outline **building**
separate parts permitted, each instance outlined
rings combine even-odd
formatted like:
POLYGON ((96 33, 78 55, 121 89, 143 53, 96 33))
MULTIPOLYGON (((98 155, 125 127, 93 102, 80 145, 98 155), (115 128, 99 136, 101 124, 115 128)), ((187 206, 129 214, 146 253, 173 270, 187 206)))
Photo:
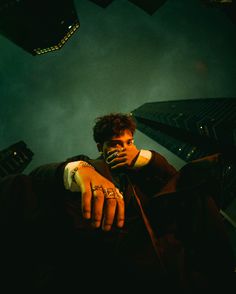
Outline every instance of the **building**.
POLYGON ((13 174, 22 173, 23 171, 28 165, 31 161, 34 154, 27 146, 25 142, 21 141, 18 142, 0 151, 0 178, 13 174))
POLYGON ((222 167, 220 176, 221 182, 221 193, 216 200, 220 207, 220 211, 229 226, 232 237, 236 245, 236 160, 236 98, 210 98, 206 99, 191 99, 146 103, 131 112, 136 120, 138 130, 142 132, 166 148, 186 162, 219 152, 223 154, 224 162, 222 167))

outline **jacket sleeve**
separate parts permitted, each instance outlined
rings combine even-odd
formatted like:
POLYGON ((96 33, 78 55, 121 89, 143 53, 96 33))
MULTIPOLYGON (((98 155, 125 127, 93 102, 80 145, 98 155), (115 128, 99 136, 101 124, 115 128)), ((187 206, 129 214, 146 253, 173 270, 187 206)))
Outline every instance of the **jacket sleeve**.
POLYGON ((142 168, 139 172, 141 176, 144 176, 144 178, 149 177, 158 177, 163 183, 168 181, 171 177, 177 173, 177 171, 174 166, 170 164, 166 158, 159 153, 155 152, 156 151, 151 150, 152 154, 152 156, 148 164, 142 168))
POLYGON ((63 162, 59 163, 51 163, 39 166, 32 171, 31 171, 29 175, 32 179, 34 183, 40 184, 45 186, 46 187, 53 187, 57 189, 63 189, 64 185, 63 180, 63 176, 64 168, 66 164, 66 162, 63 162))
POLYGON ((152 154, 152 157, 149 163, 146 167, 146 172, 148 172, 148 171, 157 173, 165 180, 167 180, 177 173, 177 171, 174 166, 170 164, 166 158, 159 153, 155 152, 156 151, 151 150, 152 154))
POLYGON ((60 190, 61 191, 65 190, 64 185, 63 179, 64 171, 66 164, 69 162, 81 160, 88 161, 89 157, 85 155, 79 155, 69 158, 62 162, 56 163, 51 163, 43 165, 40 166, 36 168, 29 174, 35 184, 42 185, 46 188, 54 189, 56 191, 60 190))
POLYGON ((141 189, 143 191, 150 196, 151 196, 160 191, 177 172, 177 171, 168 161, 165 157, 158 153, 152 150, 151 149, 152 154, 151 161, 150 159, 149 163, 137 171, 135 171, 131 172, 131 176, 133 180, 133 182, 137 184, 141 189))

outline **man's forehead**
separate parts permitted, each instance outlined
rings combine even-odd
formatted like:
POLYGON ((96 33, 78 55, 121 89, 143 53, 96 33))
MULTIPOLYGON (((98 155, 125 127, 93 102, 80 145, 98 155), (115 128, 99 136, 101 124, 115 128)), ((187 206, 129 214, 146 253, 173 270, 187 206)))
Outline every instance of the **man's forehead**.
POLYGON ((121 141, 126 140, 133 139, 133 134, 128 130, 124 130, 126 131, 123 131, 118 135, 113 136, 109 141, 121 141))
POLYGON ((115 137, 117 138, 113 138, 107 141, 108 142, 121 142, 126 141, 133 140, 133 137, 124 137, 126 138, 122 137, 115 137))

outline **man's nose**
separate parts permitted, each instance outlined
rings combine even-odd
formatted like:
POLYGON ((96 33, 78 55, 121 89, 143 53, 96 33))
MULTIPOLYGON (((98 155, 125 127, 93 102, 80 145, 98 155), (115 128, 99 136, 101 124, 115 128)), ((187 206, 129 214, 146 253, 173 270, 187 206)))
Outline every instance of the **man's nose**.
POLYGON ((126 147, 126 143, 119 143, 118 146, 119 149, 124 149, 126 147))
POLYGON ((123 146, 123 148, 127 148, 131 146, 127 143, 124 143, 123 146))
POLYGON ((117 147, 120 149, 123 149, 124 148, 124 144, 123 143, 119 143, 117 147))

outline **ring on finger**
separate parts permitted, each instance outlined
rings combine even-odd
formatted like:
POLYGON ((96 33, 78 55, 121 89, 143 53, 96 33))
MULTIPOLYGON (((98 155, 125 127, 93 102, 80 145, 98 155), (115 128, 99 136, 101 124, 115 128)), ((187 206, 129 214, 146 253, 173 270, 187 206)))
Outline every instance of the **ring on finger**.
POLYGON ((90 190, 95 191, 99 191, 97 190, 103 191, 104 190, 102 185, 96 185, 90 188, 92 189, 90 190))
POLYGON ((121 193, 117 193, 116 189, 112 188, 104 188, 104 195, 105 199, 122 199, 123 197, 121 193))

